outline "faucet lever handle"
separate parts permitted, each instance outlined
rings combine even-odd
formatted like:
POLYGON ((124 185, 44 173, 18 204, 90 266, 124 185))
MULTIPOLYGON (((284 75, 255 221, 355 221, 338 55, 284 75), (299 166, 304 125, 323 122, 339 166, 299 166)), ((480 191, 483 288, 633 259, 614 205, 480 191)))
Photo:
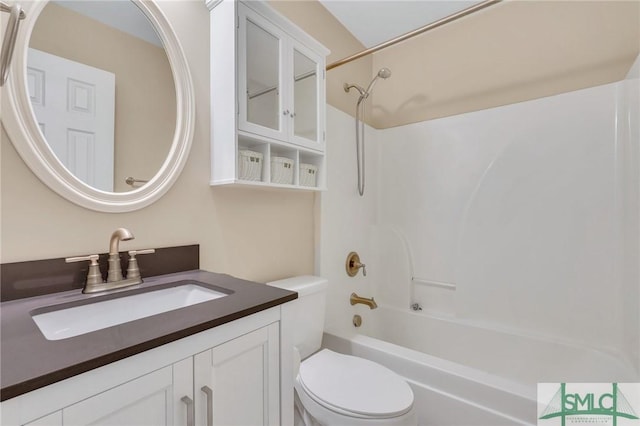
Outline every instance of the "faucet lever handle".
POLYGON ((98 255, 89 255, 85 256, 71 257, 65 259, 65 262, 68 263, 84 261, 91 261, 91 265, 97 264, 97 261, 99 257, 98 255))
POLYGON ((140 278, 140 272, 136 257, 138 255, 150 254, 155 253, 155 249, 145 249, 143 250, 132 250, 128 251, 129 257, 127 272, 127 279, 140 278))
POLYGON ((132 250, 128 251, 128 253, 130 256, 135 258, 136 255, 152 254, 155 253, 155 249, 145 249, 141 250, 132 250))
POLYGON ((356 269, 362 269, 363 275, 364 276, 366 276, 366 266, 365 264, 358 261, 352 261, 352 267, 356 269))
POLYGON ((90 261, 90 263, 87 275, 87 279, 86 284, 90 285, 102 283, 102 275, 100 271, 98 261, 99 255, 94 254, 92 255, 66 258, 64 262, 68 263, 84 261, 90 261))

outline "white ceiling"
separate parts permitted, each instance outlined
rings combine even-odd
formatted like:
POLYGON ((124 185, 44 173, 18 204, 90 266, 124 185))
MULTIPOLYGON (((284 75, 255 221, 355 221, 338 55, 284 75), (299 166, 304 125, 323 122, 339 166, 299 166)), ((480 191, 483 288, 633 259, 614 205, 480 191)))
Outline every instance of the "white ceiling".
POLYGON ((367 47, 371 47, 405 33, 415 29, 481 2, 482 1, 456 0, 398 0, 394 1, 388 0, 319 0, 351 33, 367 47))

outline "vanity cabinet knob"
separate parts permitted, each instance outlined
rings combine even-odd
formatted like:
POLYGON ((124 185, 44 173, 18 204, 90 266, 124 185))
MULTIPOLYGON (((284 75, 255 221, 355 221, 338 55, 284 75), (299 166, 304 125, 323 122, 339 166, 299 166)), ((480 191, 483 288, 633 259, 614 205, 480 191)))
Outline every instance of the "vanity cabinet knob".
POLYGON ((66 258, 64 262, 69 263, 84 261, 90 261, 87 277, 86 284, 91 285, 95 284, 99 284, 103 282, 102 275, 100 271, 98 261, 99 255, 94 254, 92 255, 66 258))

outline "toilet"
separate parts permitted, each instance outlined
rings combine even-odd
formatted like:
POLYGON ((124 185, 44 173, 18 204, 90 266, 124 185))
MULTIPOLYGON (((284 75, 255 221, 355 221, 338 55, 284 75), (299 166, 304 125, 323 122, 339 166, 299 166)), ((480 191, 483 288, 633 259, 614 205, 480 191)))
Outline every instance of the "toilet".
POLYGON ((266 284, 299 293, 297 299, 287 304, 293 325, 294 362, 295 412, 297 426, 354 426, 377 425, 394 426, 398 425, 415 426, 417 421, 413 404, 414 399, 412 390, 400 376, 384 366, 362 358, 342 354, 326 349, 320 350, 324 323, 326 294, 328 282, 323 278, 312 276, 300 276, 272 282, 266 284))

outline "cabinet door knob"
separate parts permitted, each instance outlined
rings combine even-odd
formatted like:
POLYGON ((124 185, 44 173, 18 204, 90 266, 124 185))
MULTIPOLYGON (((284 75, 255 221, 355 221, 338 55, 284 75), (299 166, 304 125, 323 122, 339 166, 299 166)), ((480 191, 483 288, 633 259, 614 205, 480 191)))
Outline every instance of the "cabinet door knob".
POLYGON ((185 403, 187 410, 187 426, 195 426, 194 417, 194 407, 193 400, 187 396, 183 396, 181 399, 182 402, 185 403))
POLYGON ((289 114, 290 113, 289 110, 285 110, 284 112, 283 110, 283 115, 285 116, 289 114))
POLYGON ((207 418, 206 425, 209 426, 213 426, 213 398, 212 389, 206 385, 201 388, 201 391, 205 393, 207 398, 207 415, 206 420, 207 418))

